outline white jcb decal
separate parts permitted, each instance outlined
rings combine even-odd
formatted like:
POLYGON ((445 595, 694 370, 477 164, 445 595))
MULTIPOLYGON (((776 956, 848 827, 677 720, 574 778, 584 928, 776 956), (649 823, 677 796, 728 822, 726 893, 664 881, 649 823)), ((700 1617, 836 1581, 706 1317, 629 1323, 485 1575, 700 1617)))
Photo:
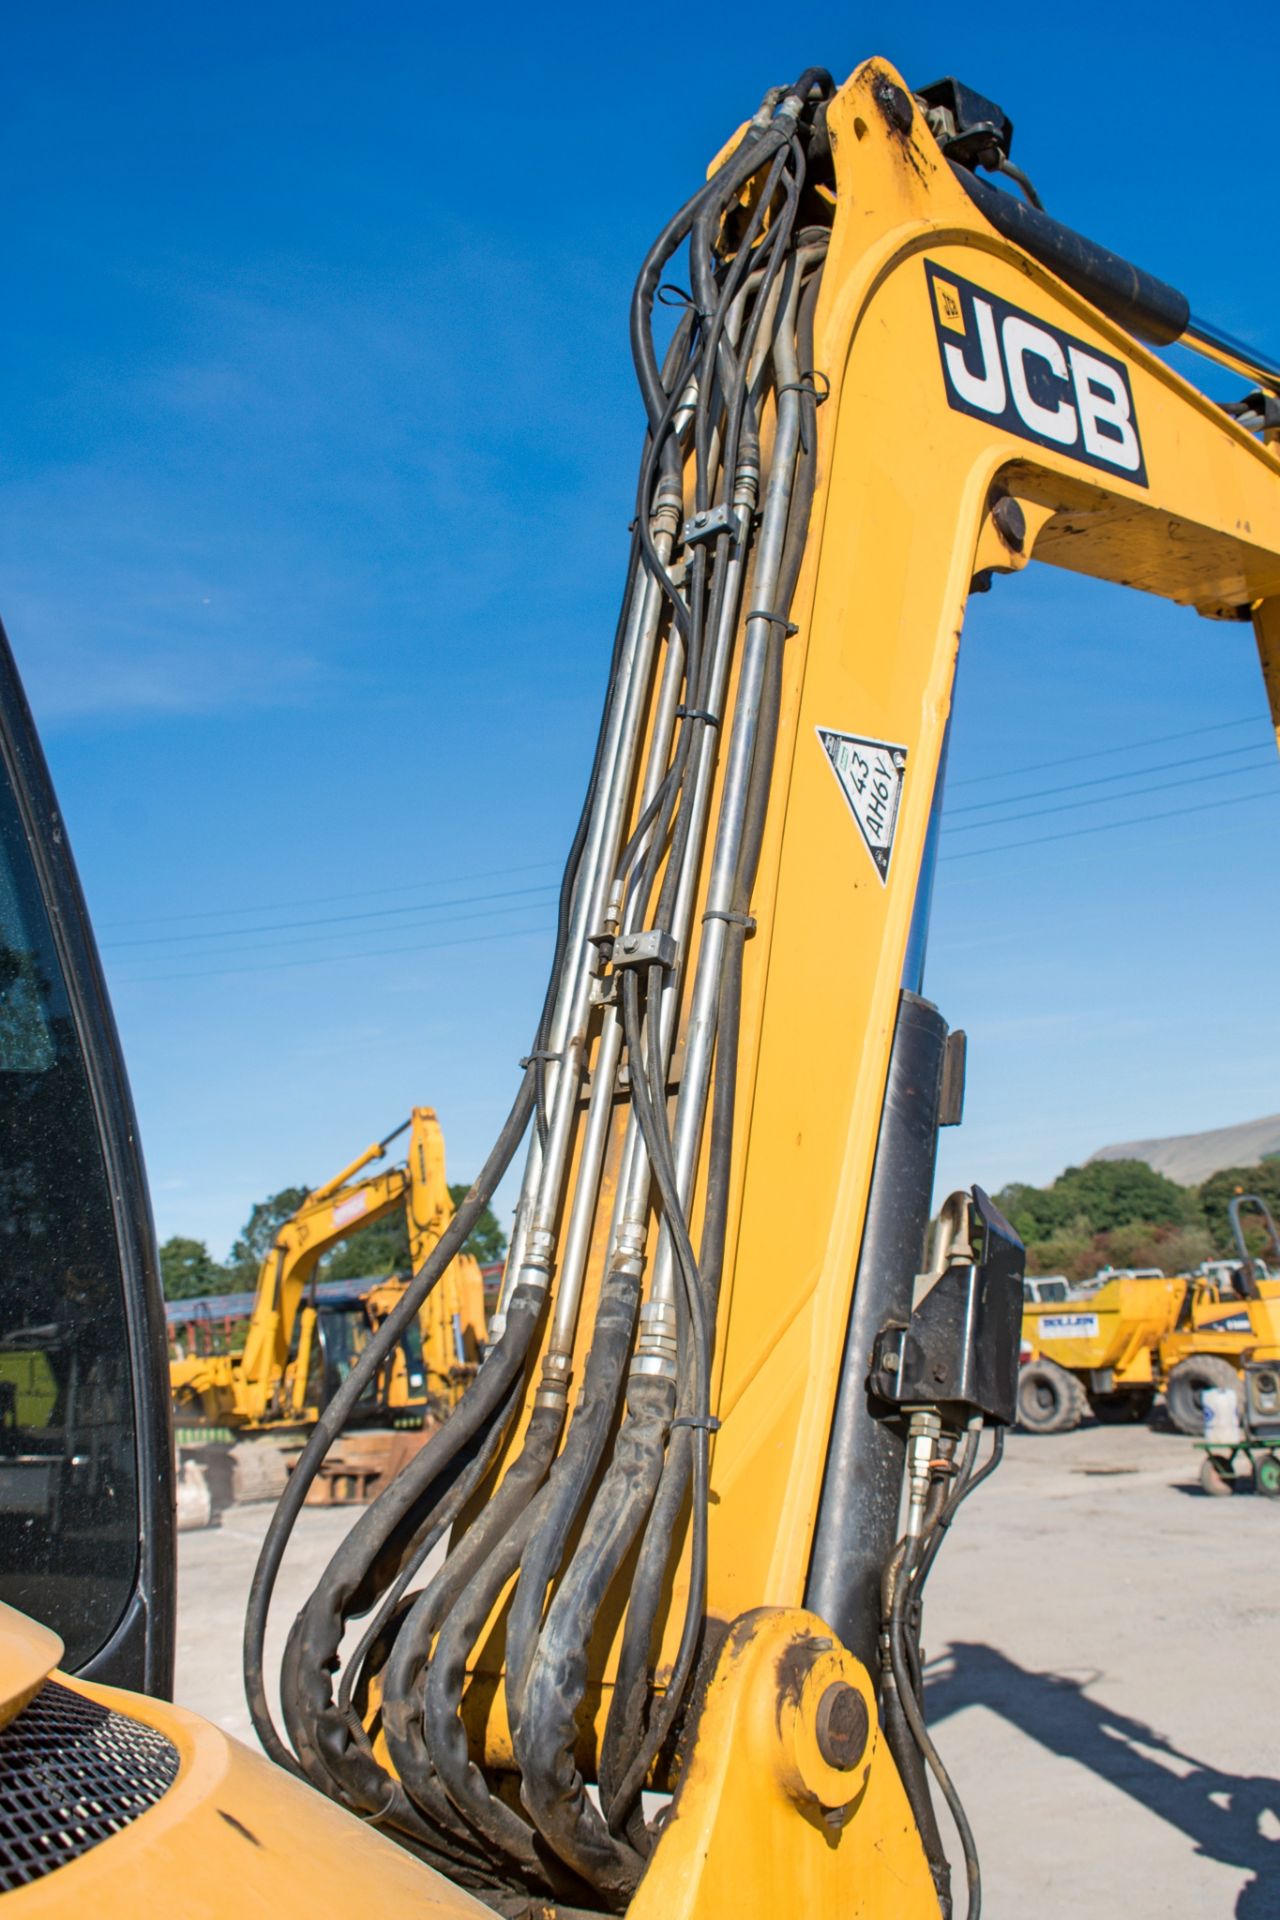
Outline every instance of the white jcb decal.
POLYGON ((887 742, 819 727, 815 731, 840 788, 860 830, 882 884, 887 880, 907 760, 907 748, 887 742))
POLYGON ((925 261, 948 400, 953 409, 995 422, 1037 444, 1060 448, 1089 465, 1113 471, 1145 486, 1147 478, 1129 378, 1123 363, 1012 305, 998 296, 925 261))

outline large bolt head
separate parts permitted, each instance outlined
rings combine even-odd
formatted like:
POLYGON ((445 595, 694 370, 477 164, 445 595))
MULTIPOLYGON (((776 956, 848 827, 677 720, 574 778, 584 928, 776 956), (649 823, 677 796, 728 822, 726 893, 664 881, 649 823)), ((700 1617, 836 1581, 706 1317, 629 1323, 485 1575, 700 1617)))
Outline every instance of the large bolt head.
POLYGON ((818 1704, 815 1729, 820 1752, 826 1763, 843 1771, 853 1770, 865 1753, 869 1732, 868 1712, 861 1693, 854 1687, 844 1682, 835 1682, 826 1689, 818 1704))
POLYGON ((1014 552, 1022 552, 1026 539, 1026 522, 1024 512, 1019 502, 1010 496, 1003 496, 995 502, 992 511, 992 519, 1000 536, 1014 552))

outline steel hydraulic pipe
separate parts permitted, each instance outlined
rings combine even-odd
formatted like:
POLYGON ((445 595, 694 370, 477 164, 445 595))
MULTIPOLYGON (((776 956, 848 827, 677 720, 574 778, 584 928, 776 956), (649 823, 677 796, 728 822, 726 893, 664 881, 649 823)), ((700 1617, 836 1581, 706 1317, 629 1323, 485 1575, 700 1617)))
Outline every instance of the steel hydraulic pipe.
MULTIPOLYGON (((686 1044, 673 1141, 677 1181, 686 1207, 690 1199, 710 1081, 726 930, 723 914, 732 909, 757 732, 772 619, 758 616, 748 620, 695 979, 686 1029, 686 1044)), ((799 397, 794 388, 779 395, 776 431, 752 584, 752 596, 767 612, 780 574, 799 446, 801 418, 799 397)), ((801 276, 797 267, 776 335, 775 355, 781 389, 799 378, 793 326, 801 276)), ((673 1250, 669 1234, 663 1234, 649 1299, 654 1306, 674 1304, 673 1250)))
MULTIPOLYGON (((580 1154, 569 1222, 561 1253, 552 1326, 547 1355, 558 1360, 572 1355, 581 1290, 594 1226, 601 1172, 608 1140, 623 1036, 617 1007, 605 1007, 596 1053, 587 1122, 580 1154)), ((668 765, 684 672, 684 645, 674 625, 670 631, 638 813, 641 818, 656 796, 668 765)), ((633 889, 621 919, 623 930, 633 931, 641 903, 633 889)))
MULTIPOLYGON (((566 978, 573 986, 565 998, 567 1015, 559 1050, 563 1057, 549 1090, 551 1117, 520 1275, 525 1284, 547 1286, 554 1257, 555 1222, 559 1214, 585 1058, 594 974, 588 955, 588 935, 601 927, 620 847, 636 756, 643 734, 652 665, 663 600, 658 582, 647 576, 642 616, 624 703, 621 731, 624 744, 601 814, 597 848, 583 930, 577 945, 569 950, 566 978)), ((672 534, 663 532, 655 543, 665 565, 671 550, 672 534)))
MULTIPOLYGON (((559 1053, 564 1049, 573 999, 573 988, 591 927, 607 802, 617 782, 619 758, 624 752, 623 725, 632 686, 639 643, 652 582, 644 572, 634 582, 621 660, 607 694, 608 710, 600 779, 572 908, 561 978, 548 1035, 548 1052, 559 1053)), ((524 1267, 528 1240, 541 1181, 543 1157, 542 1143, 536 1127, 531 1137, 497 1310, 490 1324, 500 1336, 513 1291, 524 1267)), ((555 1061, 547 1061, 546 1087, 550 1096, 553 1090, 555 1061)))
MULTIPOLYGON (((671 928, 677 947, 677 964, 661 995, 659 1044, 662 1061, 670 1063, 681 994, 682 958, 687 949, 692 907, 696 897, 717 754, 716 730, 707 727, 699 747, 690 802, 690 830, 685 840, 684 861, 678 880, 671 928)), ((627 1250, 639 1258, 644 1246, 649 1202, 650 1164, 638 1121, 633 1113, 629 1118, 610 1240, 611 1260, 627 1250)), ((709 694, 710 710, 723 715, 745 574, 746 557, 741 548, 729 562, 724 600, 713 647, 709 694)), ((749 490, 739 489, 739 508, 749 513, 754 502, 749 490)), ((643 1063, 636 1063, 635 1071, 643 1071, 643 1063)))

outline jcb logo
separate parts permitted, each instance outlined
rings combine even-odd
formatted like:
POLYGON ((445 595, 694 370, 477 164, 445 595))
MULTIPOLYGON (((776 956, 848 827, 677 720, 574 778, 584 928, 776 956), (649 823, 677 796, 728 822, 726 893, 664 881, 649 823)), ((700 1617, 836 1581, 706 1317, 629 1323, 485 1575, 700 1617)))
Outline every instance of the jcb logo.
POLYGON ((1066 451, 1085 463, 1117 473, 1145 487, 1147 478, 1127 370, 1120 362, 958 276, 925 261, 948 399, 954 409, 995 423, 1038 444, 1066 451))

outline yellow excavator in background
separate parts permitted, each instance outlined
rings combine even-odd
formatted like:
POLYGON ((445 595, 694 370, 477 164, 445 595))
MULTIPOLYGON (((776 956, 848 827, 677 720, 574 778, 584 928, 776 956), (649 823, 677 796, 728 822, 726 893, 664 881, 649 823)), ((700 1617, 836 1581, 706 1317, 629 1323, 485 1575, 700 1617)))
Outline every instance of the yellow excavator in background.
MULTIPOLYGON (((311 1193, 279 1231, 261 1266, 244 1344, 240 1351, 190 1355, 170 1361, 170 1385, 177 1423, 249 1434, 310 1426, 404 1294, 406 1282, 394 1276, 362 1290, 341 1308, 321 1306, 313 1287, 319 1261, 335 1244, 403 1209, 408 1227, 411 1273, 418 1273, 455 1215, 445 1176, 444 1137, 434 1110, 415 1107, 409 1121, 311 1193), (407 1129, 410 1136, 406 1160, 373 1173, 366 1172, 407 1129)), ((486 1339, 482 1277, 474 1256, 460 1252, 423 1303, 416 1320, 391 1349, 359 1412, 360 1416, 394 1425, 448 1412, 477 1370, 486 1339)))
MULTIPOLYGON (((1023 1250, 980 1188, 951 1195, 926 1258, 938 1126, 960 1120, 964 1046, 921 990, 956 662, 969 593, 1012 590, 1032 559, 1159 594, 1212 620, 1218 648, 1254 634, 1280 722, 1280 367, 1193 318, 1184 296, 1052 219, 1009 157, 1012 126, 1000 107, 953 80, 916 90, 874 59, 838 88, 820 68, 769 90, 647 252, 632 301, 631 338, 646 420, 627 581, 584 808, 566 866, 554 960, 522 1080, 488 1161, 432 1252, 317 1421, 265 1538, 246 1618, 245 1686, 268 1763, 176 1708, 100 1684, 130 1678, 163 1693, 172 1601, 155 1287, 126 1095, 91 954, 62 935, 71 872, 28 723, 5 761, 26 828, 0 847, 31 870, 76 1015, 50 1038, 106 1096, 88 1109, 107 1169, 96 1266, 20 1222, 3 1270, 3 1315, 78 1354, 89 1291, 104 1389, 115 1380, 114 1505, 28 1511, 21 1536, 50 1577, 0 1587, 63 1638, 9 1613, 0 1622, 1 1744, 33 1758, 36 1814, 0 1812, 16 1916, 145 1910, 520 1917, 626 1914, 633 1920, 939 1920, 954 1904, 933 1789, 953 1814, 971 1920, 982 1904, 975 1836, 925 1718, 921 1616, 926 1579, 962 1502, 993 1468, 1015 1409, 1023 1250), (447 1269, 524 1142, 520 1205, 488 1353, 457 1407, 346 1537, 288 1633, 275 1704, 264 1653, 269 1604, 294 1521, 348 1415, 447 1269), (1240 377, 1238 400, 1212 401, 1154 350, 1179 339, 1240 377), (37 1761, 72 1744, 111 1768, 63 1789, 37 1761), (652 327, 658 289, 680 309, 662 345, 652 327)), ((7 1438, 75 1485, 69 1424, 7 1438)), ((31 1150, 32 1105, 4 1103, 0 1151, 31 1150)), ((972 898, 984 925, 1001 913, 993 891, 972 898)))

